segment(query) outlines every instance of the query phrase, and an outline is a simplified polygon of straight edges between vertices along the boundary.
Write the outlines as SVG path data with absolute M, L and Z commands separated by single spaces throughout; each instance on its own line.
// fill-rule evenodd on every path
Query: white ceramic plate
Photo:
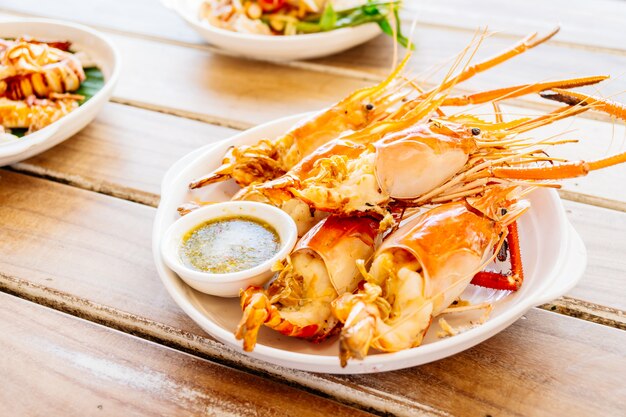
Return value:
M 491 301 L 495 304 L 489 320 L 484 324 L 453 337 L 441 339 L 436 336 L 439 326 L 434 322 L 422 346 L 395 353 L 373 353 L 363 361 L 351 361 L 345 369 L 340 367 L 338 357 L 338 342 L 334 339 L 318 345 L 280 335 L 266 327 L 261 330 L 256 348 L 250 355 L 274 364 L 307 371 L 350 374 L 386 371 L 410 367 L 434 361 L 465 350 L 496 334 L 511 324 L 531 308 L 561 296 L 573 287 L 581 277 L 586 265 L 586 250 L 580 238 L 569 223 L 557 193 L 553 190 L 541 189 L 530 195 L 532 209 L 520 219 L 521 244 L 525 270 L 524 286 L 516 294 L 470 286 L 462 296 L 474 302 Z M 192 289 L 164 264 L 159 251 L 162 235 L 169 225 L 177 219 L 177 206 L 191 199 L 192 195 L 187 186 L 190 181 L 218 167 L 228 147 L 233 145 L 252 144 L 263 138 L 276 137 L 303 117 L 299 115 L 282 119 L 248 130 L 229 139 L 198 149 L 179 160 L 164 177 L 161 193 L 161 202 L 157 212 L 153 232 L 153 252 L 158 272 L 165 286 L 178 305 L 200 326 L 217 339 L 242 351 L 241 343 L 232 336 L 241 315 L 238 299 L 226 299 L 203 294 Z M 223 182 L 193 192 L 193 196 L 213 201 L 227 200 L 238 188 L 233 182 Z M 467 322 L 471 317 L 457 313 L 446 317 L 451 324 Z
M 77 109 L 50 125 L 40 130 L 25 136 L 14 142 L 0 144 L 0 166 L 12 164 L 28 158 L 44 151 L 60 143 L 76 133 L 93 120 L 98 112 L 110 97 L 119 74 L 119 55 L 113 45 L 99 33 L 87 27 L 81 25 L 46 19 L 21 19 L 0 20 L 0 37 L 5 38 L 26 35 L 47 40 L 71 41 L 73 50 L 86 52 L 104 74 L 105 83 L 101 90 L 89 100 Z
M 380 28 L 374 22 L 350 28 L 344 28 L 321 33 L 286 36 L 255 35 L 235 32 L 215 27 L 207 22 L 199 20 L 198 13 L 202 0 L 162 0 L 163 5 L 175 11 L 197 32 L 208 42 L 220 48 L 242 56 L 264 60 L 293 60 L 314 58 L 334 54 L 366 42 L 372 39 L 381 33 Z

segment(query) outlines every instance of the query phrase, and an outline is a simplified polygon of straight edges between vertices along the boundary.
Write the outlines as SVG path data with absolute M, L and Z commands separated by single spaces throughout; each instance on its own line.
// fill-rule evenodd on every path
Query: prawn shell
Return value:
M 429 124 L 422 124 L 388 136 L 375 143 L 376 153 L 376 177 L 383 192 L 395 199 L 409 199 L 418 197 L 436 188 L 452 177 L 464 167 L 475 144 L 471 138 L 451 130 L 443 134 L 432 129 Z
M 501 224 L 474 211 L 463 202 L 456 202 L 443 205 L 415 216 L 385 240 L 375 256 L 394 249 L 403 250 L 414 256 L 421 265 L 425 283 L 424 296 L 433 300 L 434 306 L 433 315 L 437 315 L 462 293 L 476 272 L 480 270 L 491 256 L 491 252 L 504 228 Z
M 330 216 L 320 222 L 313 228 L 299 241 L 294 250 L 292 256 L 299 251 L 310 250 L 319 256 L 324 263 L 329 275 L 332 284 L 338 295 L 353 291 L 357 286 L 360 280 L 360 275 L 356 266 L 356 261 L 360 259 L 369 260 L 373 255 L 379 232 L 379 222 L 369 217 L 349 217 L 345 218 L 334 216 Z
M 297 178 L 301 181 L 305 180 L 311 176 L 318 164 L 318 161 L 329 158 L 333 156 L 344 156 L 350 159 L 356 159 L 368 148 L 364 145 L 341 139 L 335 139 L 320 147 L 297 164 L 289 175 Z
M 340 137 L 343 133 L 362 129 L 380 115 L 389 104 L 386 99 L 388 88 L 397 79 L 410 59 L 410 53 L 403 60 L 386 79 L 377 85 L 360 89 L 355 91 L 345 98 L 331 107 L 315 114 L 299 123 L 287 134 L 283 137 L 282 141 L 289 142 L 293 141 L 297 150 L 294 161 L 288 161 L 290 168 L 303 158 L 315 152 L 319 147 L 333 139 Z M 367 105 L 373 106 L 368 109 Z

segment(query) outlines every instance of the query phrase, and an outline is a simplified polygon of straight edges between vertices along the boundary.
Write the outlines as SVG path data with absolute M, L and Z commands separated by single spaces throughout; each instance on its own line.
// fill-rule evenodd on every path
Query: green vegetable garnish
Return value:
M 319 21 L 320 28 L 324 31 L 332 30 L 335 26 L 337 22 L 337 14 L 332 6 L 332 2 L 327 2 L 324 10 Z
M 26 133 L 29 130 L 26 128 L 13 128 L 9 130 L 11 134 L 17 137 L 23 137 Z
M 401 32 L 400 22 L 398 10 L 401 4 L 401 0 L 393 1 L 383 1 L 369 0 L 366 4 L 352 8 L 339 11 L 335 11 L 331 3 L 327 1 L 326 6 L 321 14 L 314 14 L 297 23 L 296 28 L 299 33 L 314 33 L 328 31 L 346 27 L 352 27 L 367 23 L 377 23 L 385 34 L 392 36 L 394 35 L 394 29 L 389 19 L 392 13 L 395 18 L 395 33 L 397 41 L 403 46 L 408 48 L 410 42 Z M 414 50 L 414 45 L 411 44 L 410 49 Z
M 87 101 L 95 95 L 103 86 L 105 82 L 103 73 L 98 67 L 94 67 L 84 69 L 86 79 L 82 82 L 80 86 L 73 94 L 78 94 L 86 97 L 80 101 L 80 105 Z

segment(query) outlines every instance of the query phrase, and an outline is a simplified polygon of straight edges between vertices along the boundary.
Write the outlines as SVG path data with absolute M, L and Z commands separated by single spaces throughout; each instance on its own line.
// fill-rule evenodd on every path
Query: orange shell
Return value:
M 379 222 L 369 217 L 349 217 L 345 218 L 334 216 L 330 216 L 320 222 L 305 235 L 300 240 L 294 249 L 293 254 L 303 250 L 310 250 L 320 256 L 326 267 L 333 285 L 339 296 L 347 291 L 352 291 L 357 285 L 360 279 L 355 263 L 359 259 L 369 260 L 373 254 L 377 237 L 379 233 Z
M 388 237 L 379 249 L 377 254 L 396 248 L 404 249 L 414 256 L 420 263 L 427 283 L 439 279 L 446 279 L 445 275 L 450 269 L 450 263 L 453 257 L 460 255 L 468 255 L 476 260 L 470 264 L 464 263 L 465 269 L 457 271 L 457 276 L 473 275 L 488 257 L 504 229 L 502 225 L 491 219 L 476 212 L 467 206 L 465 202 L 456 202 L 443 205 L 417 215 L 411 219 L 397 231 Z

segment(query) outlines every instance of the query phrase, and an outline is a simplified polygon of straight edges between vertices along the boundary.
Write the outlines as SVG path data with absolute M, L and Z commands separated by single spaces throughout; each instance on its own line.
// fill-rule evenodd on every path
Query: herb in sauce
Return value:
M 184 237 L 179 253 L 184 264 L 196 270 L 212 273 L 227 273 L 240 271 L 252 268 L 269 259 L 280 250 L 280 239 L 273 227 L 255 218 L 243 216 L 215 219 L 201 224 L 188 232 Z

